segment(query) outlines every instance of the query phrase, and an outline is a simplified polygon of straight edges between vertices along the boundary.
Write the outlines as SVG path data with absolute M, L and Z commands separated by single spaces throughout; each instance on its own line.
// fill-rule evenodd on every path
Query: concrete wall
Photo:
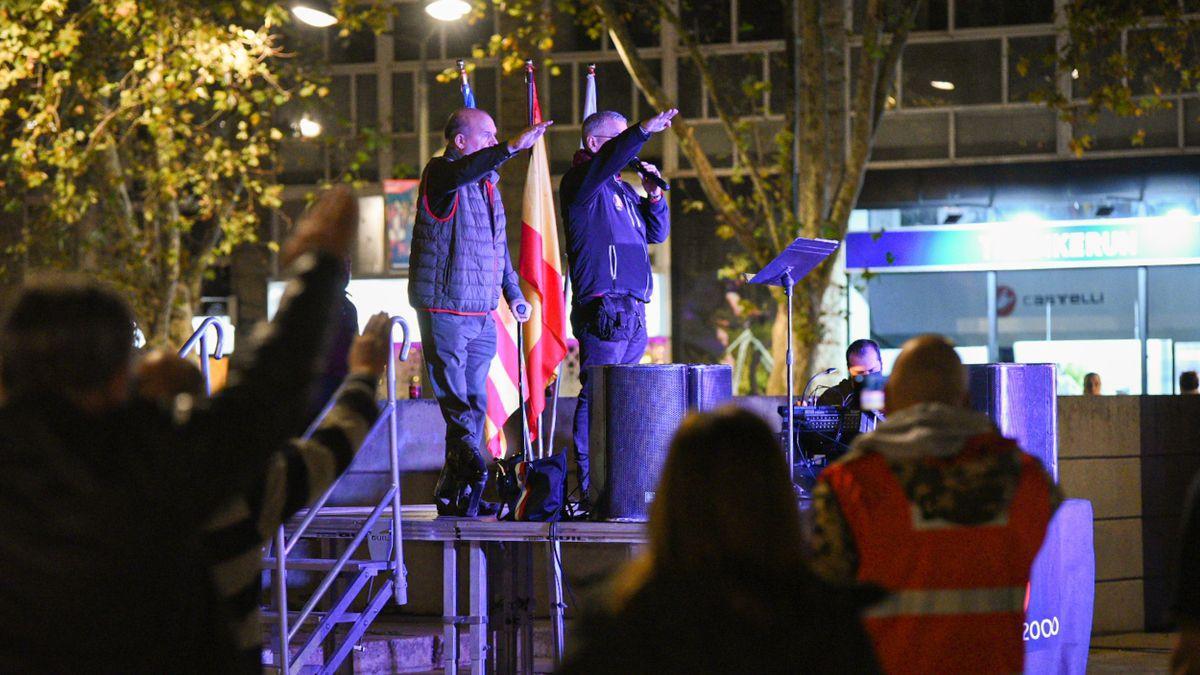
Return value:
M 1166 629 L 1177 553 L 1176 538 L 1185 490 L 1200 466 L 1200 398 L 1165 396 L 1119 397 L 1059 397 L 1058 406 L 1060 484 L 1068 496 L 1091 500 L 1095 509 L 1096 585 L 1094 633 Z

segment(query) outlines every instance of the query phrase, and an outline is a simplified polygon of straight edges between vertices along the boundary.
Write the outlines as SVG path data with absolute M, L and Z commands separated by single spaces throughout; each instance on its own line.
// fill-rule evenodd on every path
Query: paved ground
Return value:
M 1173 634 L 1156 633 L 1152 634 L 1138 633 L 1094 637 L 1092 641 L 1087 672 L 1096 675 L 1115 673 L 1134 675 L 1155 675 L 1167 673 L 1169 655 L 1173 640 Z

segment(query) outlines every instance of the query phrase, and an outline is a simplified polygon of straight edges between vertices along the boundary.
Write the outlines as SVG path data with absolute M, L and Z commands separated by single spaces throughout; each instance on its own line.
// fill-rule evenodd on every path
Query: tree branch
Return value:
M 781 250 L 785 242 L 781 241 L 778 234 L 778 222 L 772 206 L 774 202 L 768 198 L 767 191 L 756 161 L 751 158 L 746 140 L 737 130 L 733 116 L 729 113 L 727 103 L 708 65 L 707 59 L 702 53 L 692 33 L 684 29 L 680 17 L 662 0 L 656 0 L 660 14 L 675 26 L 691 59 L 696 66 L 705 85 L 711 93 L 718 117 L 731 142 L 738 163 L 744 167 L 750 178 L 757 202 L 765 219 L 771 246 L 776 250 Z

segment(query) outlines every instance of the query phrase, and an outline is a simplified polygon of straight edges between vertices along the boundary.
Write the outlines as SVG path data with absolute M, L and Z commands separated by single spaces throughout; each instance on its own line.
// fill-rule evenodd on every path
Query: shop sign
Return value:
M 848 233 L 846 243 L 846 266 L 849 270 L 878 272 L 971 271 L 1200 264 L 1200 217 L 1150 217 L 1046 223 L 997 223 L 963 226 L 932 226 L 906 227 L 871 233 L 861 232 Z

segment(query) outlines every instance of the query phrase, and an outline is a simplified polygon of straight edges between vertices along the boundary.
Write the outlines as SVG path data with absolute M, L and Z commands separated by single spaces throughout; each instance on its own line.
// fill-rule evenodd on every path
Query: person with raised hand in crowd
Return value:
M 273 324 L 262 326 L 234 358 L 228 386 L 173 418 L 154 408 L 130 404 L 134 317 L 124 299 L 103 285 L 81 278 L 54 276 L 26 283 L 14 297 L 0 323 L 0 377 L 5 395 L 0 407 L 0 619 L 0 664 L 17 672 L 226 672 L 236 667 L 236 652 L 209 576 L 208 558 L 201 544 L 201 531 L 223 503 L 261 482 L 272 455 L 304 428 L 303 414 L 338 288 L 339 269 L 356 236 L 358 213 L 353 191 L 343 187 L 326 192 L 301 222 L 283 260 L 294 274 Z
M 422 348 L 433 390 L 446 423 L 445 461 L 433 495 L 439 515 L 471 517 L 496 513 L 497 507 L 481 500 L 489 468 L 483 452 L 487 399 L 486 377 L 496 350 L 496 326 L 490 315 L 503 295 L 518 322 L 528 321 L 532 310 L 522 293 L 508 250 L 505 213 L 497 182 L 497 168 L 520 151 L 529 149 L 553 122 L 535 124 L 504 143 L 498 143 L 496 125 L 488 113 L 474 108 L 462 108 L 451 114 L 444 128 L 445 154 L 430 159 L 423 172 L 419 188 L 409 273 L 409 302 L 417 311 Z
M 332 407 L 309 437 L 293 439 L 270 459 L 262 484 L 224 504 L 205 527 L 202 543 L 213 565 L 212 576 L 238 648 L 241 673 L 261 672 L 262 628 L 259 612 L 262 548 L 281 524 L 301 509 L 309 506 L 347 469 L 379 415 L 374 395 L 390 354 L 392 322 L 385 312 L 371 316 L 363 332 L 347 349 L 346 377 L 334 393 Z M 190 362 L 166 351 L 155 351 L 140 361 L 134 373 L 138 396 L 178 416 L 203 396 L 203 381 L 199 369 Z
M 1012 673 L 1022 671 L 1024 604 L 1031 568 L 1062 495 L 1040 463 L 998 432 L 988 416 L 968 408 L 967 373 L 951 343 L 939 335 L 924 335 L 906 342 L 884 390 L 888 419 L 873 432 L 857 438 L 845 456 L 823 471 L 813 494 L 814 530 L 812 541 L 814 570 L 831 582 L 876 584 L 891 594 L 866 612 L 866 625 L 884 669 L 889 673 Z
M 688 417 L 673 439 L 651 508 L 648 549 L 617 576 L 599 610 L 586 614 L 578 631 L 580 637 L 563 664 L 560 673 L 876 673 L 880 670 L 859 617 L 862 608 L 878 597 L 876 589 L 828 586 L 813 574 L 805 561 L 799 512 L 778 439 L 764 421 L 747 411 L 731 407 Z

